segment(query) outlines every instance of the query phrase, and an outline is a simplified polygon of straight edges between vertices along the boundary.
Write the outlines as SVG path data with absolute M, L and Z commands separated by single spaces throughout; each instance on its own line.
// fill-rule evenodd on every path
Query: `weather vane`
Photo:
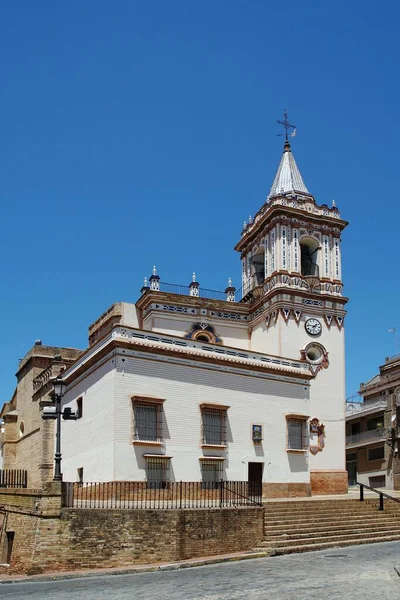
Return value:
M 290 134 L 291 137 L 294 137 L 296 134 L 296 126 L 291 124 L 288 120 L 287 112 L 285 108 L 284 113 L 284 119 L 283 121 L 277 120 L 277 123 L 283 126 L 285 130 L 285 140 L 288 141 L 288 134 L 289 130 L 293 130 Z M 279 135 L 284 135 L 282 134 L 276 134 Z

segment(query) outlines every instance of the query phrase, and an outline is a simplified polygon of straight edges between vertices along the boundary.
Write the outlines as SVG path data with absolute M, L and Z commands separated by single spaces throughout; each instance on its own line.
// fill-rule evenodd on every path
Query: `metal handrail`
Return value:
M 379 494 L 379 506 L 378 510 L 383 511 L 384 509 L 384 502 L 383 498 L 385 497 L 386 498 L 394 501 L 400 504 L 400 499 L 389 495 L 389 494 L 380 491 L 372 487 L 365 484 L 359 483 L 361 482 L 356 481 L 356 485 L 360 485 L 360 501 L 364 501 L 364 488 L 366 488 L 374 492 L 375 493 Z

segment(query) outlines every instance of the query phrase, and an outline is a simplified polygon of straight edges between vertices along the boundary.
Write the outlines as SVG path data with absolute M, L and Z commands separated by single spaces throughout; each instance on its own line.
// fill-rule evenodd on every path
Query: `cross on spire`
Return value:
M 287 112 L 285 108 L 284 113 L 284 119 L 283 121 L 277 120 L 277 123 L 283 126 L 285 130 L 285 137 L 286 143 L 288 140 L 288 131 L 293 128 L 292 136 L 295 135 L 296 127 L 296 126 L 291 124 L 288 120 Z M 280 135 L 284 135 L 282 134 L 277 134 Z

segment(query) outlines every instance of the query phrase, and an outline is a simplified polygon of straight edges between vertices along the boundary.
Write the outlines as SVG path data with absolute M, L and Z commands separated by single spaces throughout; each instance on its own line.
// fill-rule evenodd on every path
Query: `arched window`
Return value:
M 201 341 L 209 343 L 212 341 L 208 336 L 204 334 L 200 334 L 193 338 L 194 339 L 197 341 Z
M 252 269 L 253 285 L 256 286 L 264 284 L 265 274 L 265 249 L 262 247 L 260 247 L 253 256 L 251 261 Z
M 301 274 L 305 276 L 314 276 L 319 277 L 318 256 L 318 251 L 320 248 L 319 242 L 315 238 L 309 237 L 304 237 L 300 240 L 301 260 Z

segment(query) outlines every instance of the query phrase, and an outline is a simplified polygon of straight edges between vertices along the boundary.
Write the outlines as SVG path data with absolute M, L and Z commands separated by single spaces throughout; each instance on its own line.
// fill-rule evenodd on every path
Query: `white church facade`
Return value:
M 305 185 L 287 141 L 269 196 L 252 221 L 245 225 L 235 249 L 241 256 L 242 288 L 237 292 L 229 281 L 225 291 L 217 294 L 201 288 L 194 278 L 188 288 L 164 285 L 155 269 L 136 303 L 114 303 L 89 329 L 89 347 L 62 373 L 67 386 L 63 405 L 79 412 L 79 420 L 63 422 L 62 445 L 64 481 L 146 481 L 150 487 L 165 486 L 171 481 L 203 481 L 207 486 L 220 479 L 261 482 L 264 496 L 303 495 L 346 492 L 344 323 L 346 298 L 342 294 L 340 236 L 347 223 L 341 219 L 337 206 L 319 205 Z

